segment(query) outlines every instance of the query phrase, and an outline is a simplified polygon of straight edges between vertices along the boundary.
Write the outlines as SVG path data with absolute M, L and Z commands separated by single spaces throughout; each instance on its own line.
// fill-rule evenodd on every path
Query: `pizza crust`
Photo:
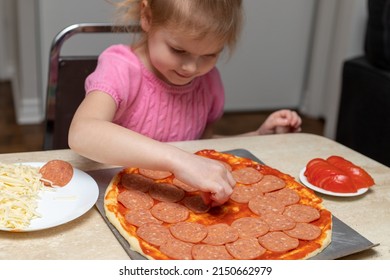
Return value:
M 124 217 L 119 214 L 121 213 L 111 211 L 110 208 L 115 206 L 116 208 L 117 202 L 112 194 L 118 194 L 118 190 L 115 186 L 119 179 L 119 174 L 117 174 L 111 181 L 109 185 L 106 190 L 104 197 L 104 207 L 105 213 L 107 218 L 110 222 L 126 240 L 129 244 L 130 248 L 134 251 L 140 254 L 146 258 L 153 260 L 152 257 L 144 253 L 137 238 L 131 235 L 126 231 L 122 225 L 125 221 L 124 222 Z
M 331 243 L 332 235 L 332 230 L 326 230 L 325 233 L 326 236 L 324 240 L 323 241 L 322 246 L 316 250 L 308 254 L 304 259 L 309 259 L 314 256 L 319 254 L 321 252 Z
M 132 168 L 130 169 L 125 169 L 114 176 L 106 190 L 104 198 L 104 207 L 107 218 L 118 231 L 126 240 L 133 251 L 137 252 L 146 258 L 151 260 L 158 259 L 172 259 L 159 251 L 159 249 L 153 246 L 136 236 L 135 231 L 135 226 L 129 225 L 124 216 L 119 210 L 119 203 L 116 198 L 119 192 L 118 187 L 123 172 L 135 172 L 136 168 Z M 298 257 L 301 249 L 301 251 L 305 249 L 300 247 L 297 249 L 279 255 L 281 259 L 308 259 L 320 253 L 331 243 L 332 235 L 332 224 L 331 215 L 321 204 L 322 200 L 318 197 L 310 190 L 300 187 L 296 190 L 305 205 L 315 205 L 317 209 L 327 211 L 330 216 L 328 223 L 320 226 L 322 231 L 321 238 L 319 240 L 314 240 L 320 247 L 308 253 L 303 252 L 303 257 Z M 239 164 L 242 158 L 234 157 L 236 156 L 222 154 L 214 151 L 213 155 L 222 155 L 224 160 L 228 160 L 230 165 Z M 196 216 L 192 215 L 188 220 L 195 223 L 197 220 Z M 129 226 L 133 227 L 134 231 L 132 235 L 127 228 Z M 291 176 L 281 173 L 281 177 L 292 178 Z M 296 184 L 292 188 L 293 190 Z M 152 256 L 158 256 L 155 258 Z

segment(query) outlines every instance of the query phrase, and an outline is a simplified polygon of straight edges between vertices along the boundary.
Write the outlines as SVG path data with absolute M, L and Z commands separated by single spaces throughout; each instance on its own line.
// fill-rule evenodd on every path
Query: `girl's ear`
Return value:
M 140 24 L 143 31 L 147 33 L 150 30 L 151 26 L 151 22 L 152 18 L 150 9 L 149 5 L 148 0 L 142 0 L 141 5 L 141 11 L 140 16 L 141 14 L 140 20 Z

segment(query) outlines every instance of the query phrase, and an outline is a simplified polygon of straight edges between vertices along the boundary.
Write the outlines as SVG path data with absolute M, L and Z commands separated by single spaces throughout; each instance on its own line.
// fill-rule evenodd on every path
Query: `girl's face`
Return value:
M 176 85 L 184 85 L 189 83 L 195 78 L 203 75 L 210 71 L 215 65 L 221 52 L 223 51 L 224 44 L 216 40 L 211 35 L 201 39 L 195 39 L 181 32 L 164 28 L 159 28 L 147 34 L 148 37 L 145 52 L 147 63 L 153 72 L 162 79 L 167 82 Z

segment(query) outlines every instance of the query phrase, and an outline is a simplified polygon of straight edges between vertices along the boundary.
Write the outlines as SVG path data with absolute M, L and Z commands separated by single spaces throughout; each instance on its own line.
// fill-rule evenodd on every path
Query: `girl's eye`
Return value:
M 215 58 L 219 55 L 217 54 L 208 54 L 210 55 L 206 55 L 206 57 L 211 58 Z
M 186 52 L 184 50 L 178 49 L 172 47 L 171 50 L 175 53 L 179 54 L 183 54 Z

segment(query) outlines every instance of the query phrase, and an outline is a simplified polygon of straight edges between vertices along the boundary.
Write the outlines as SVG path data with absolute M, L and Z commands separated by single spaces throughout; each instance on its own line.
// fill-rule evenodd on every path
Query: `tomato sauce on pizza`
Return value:
M 332 224 L 332 214 L 322 206 L 322 199 L 316 196 L 313 192 L 297 182 L 292 177 L 273 168 L 256 162 L 250 159 L 212 150 L 202 150 L 195 154 L 220 161 L 230 170 L 237 183 L 228 202 L 220 206 L 211 208 L 205 204 L 199 191 L 177 180 L 174 175 L 168 172 L 145 170 L 134 167 L 124 169 L 115 176 L 108 187 L 105 195 L 104 204 L 107 217 L 129 243 L 131 248 L 147 258 L 154 259 L 306 259 L 319 253 L 331 242 Z

